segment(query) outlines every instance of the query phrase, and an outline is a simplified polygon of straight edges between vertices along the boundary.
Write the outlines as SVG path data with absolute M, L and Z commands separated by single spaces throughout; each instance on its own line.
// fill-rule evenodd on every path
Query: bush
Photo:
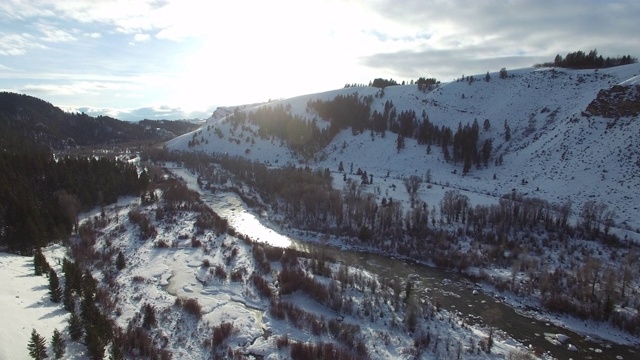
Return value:
M 226 279 L 227 275 L 226 271 L 225 270 L 222 266 L 216 264 L 214 272 L 215 277 L 219 278 L 219 279 L 224 281 Z
M 270 298 L 273 296 L 271 288 L 270 288 L 268 283 L 263 277 L 259 275 L 254 273 L 251 277 L 251 279 L 261 297 Z
M 243 269 L 239 269 L 233 271 L 230 276 L 230 280 L 233 282 L 241 282 L 243 279 L 243 275 L 245 272 L 245 270 Z
M 198 299 L 192 298 L 185 299 L 183 298 L 176 298 L 175 306 L 181 306 L 183 310 L 192 315 L 198 319 L 202 318 L 202 311 L 201 306 L 197 300 Z
M 212 345 L 214 347 L 221 345 L 231 334 L 233 330 L 233 324 L 231 323 L 224 322 L 219 325 L 213 328 Z

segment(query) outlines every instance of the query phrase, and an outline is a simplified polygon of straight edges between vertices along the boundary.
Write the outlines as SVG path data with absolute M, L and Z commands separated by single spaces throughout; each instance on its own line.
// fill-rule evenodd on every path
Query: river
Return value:
M 274 246 L 291 247 L 305 251 L 320 250 L 333 259 L 351 266 L 360 267 L 381 277 L 393 277 L 410 278 L 423 295 L 433 300 L 437 299 L 443 308 L 456 312 L 469 323 L 482 322 L 482 317 L 490 310 L 497 319 L 497 327 L 526 346 L 530 346 L 539 351 L 547 353 L 558 359 L 640 359 L 640 350 L 636 347 L 601 341 L 596 341 L 572 331 L 522 314 L 495 297 L 481 292 L 467 277 L 418 263 L 372 253 L 344 249 L 307 242 L 279 233 L 268 226 L 266 221 L 257 217 L 247 209 L 244 203 L 233 193 L 212 194 L 199 188 L 195 176 L 181 168 L 173 168 L 172 171 L 186 181 L 190 188 L 199 192 L 203 201 L 222 217 L 227 219 L 230 225 L 241 233 Z M 556 334 L 567 335 L 568 339 L 562 346 L 547 339 Z M 567 344 L 573 344 L 577 350 L 569 350 Z

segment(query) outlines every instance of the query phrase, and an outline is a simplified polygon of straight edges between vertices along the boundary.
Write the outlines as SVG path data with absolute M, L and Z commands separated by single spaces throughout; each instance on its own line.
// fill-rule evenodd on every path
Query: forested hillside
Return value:
M 77 216 L 80 211 L 84 211 L 94 206 L 109 204 L 115 202 L 118 196 L 127 195 L 137 196 L 146 186 L 147 180 L 146 172 L 139 176 L 136 167 L 128 163 L 106 158 L 77 158 L 69 157 L 58 159 L 46 151 L 25 151 L 15 154 L 0 152 L 0 247 L 14 252 L 29 253 L 35 248 L 46 245 L 53 241 L 64 241 L 77 225 Z
M 15 150 L 19 151 L 27 147 L 38 145 L 57 151 L 80 146 L 110 145 L 127 142 L 142 141 L 156 142 L 169 139 L 195 129 L 197 125 L 184 121 L 147 121 L 139 123 L 134 123 L 122 121 L 106 116 L 93 117 L 82 113 L 67 113 L 45 101 L 31 96 L 5 92 L 0 92 L 0 149 L 11 151 Z

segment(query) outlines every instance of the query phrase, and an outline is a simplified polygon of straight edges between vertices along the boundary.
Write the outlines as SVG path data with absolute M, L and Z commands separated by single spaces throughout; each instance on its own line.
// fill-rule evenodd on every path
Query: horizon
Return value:
M 630 35 L 640 31 L 636 16 L 640 11 L 640 3 L 621 0 L 604 2 L 594 0 L 585 2 L 519 1 L 509 3 L 425 2 L 414 0 L 399 2 L 383 1 L 372 5 L 362 1 L 264 2 L 249 1 L 220 4 L 201 1 L 145 0 L 134 2 L 118 0 L 109 3 L 81 1 L 71 3 L 47 0 L 39 4 L 8 2 L 0 5 L 0 77 L 4 84 L 0 90 L 26 94 L 43 99 L 67 111 L 110 116 L 127 121 L 193 119 L 207 118 L 218 106 L 234 106 L 338 89 L 347 84 L 367 84 L 376 78 L 394 79 L 399 83 L 429 76 L 446 83 L 461 76 L 497 72 L 500 68 L 515 69 L 551 61 L 558 54 L 596 49 L 603 56 L 639 55 L 628 51 L 640 48 L 640 40 Z

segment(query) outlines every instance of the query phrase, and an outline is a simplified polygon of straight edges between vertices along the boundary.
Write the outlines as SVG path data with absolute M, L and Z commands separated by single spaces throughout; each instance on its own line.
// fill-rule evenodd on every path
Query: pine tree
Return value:
M 90 324 L 86 328 L 85 343 L 87 347 L 87 352 L 90 359 L 97 360 L 102 360 L 104 357 L 105 345 L 99 335 L 98 331 L 92 326 Z
M 66 349 L 66 343 L 60 332 L 56 329 L 55 328 L 51 341 L 51 346 L 53 350 L 55 359 L 60 359 L 64 356 Z
M 126 265 L 125 258 L 122 252 L 120 251 L 117 257 L 116 262 L 116 267 L 119 271 L 125 268 Z
M 505 131 L 504 135 L 505 141 L 510 141 L 511 137 L 511 131 L 509 126 L 507 122 L 507 120 L 505 120 L 504 125 L 504 129 Z
M 63 304 L 66 311 L 73 312 L 75 311 L 75 302 L 73 296 L 73 291 L 69 283 L 69 281 L 68 280 L 65 284 L 63 292 Z
M 95 279 L 93 277 L 90 271 L 87 269 L 82 277 L 82 288 L 83 296 L 93 298 L 97 290 L 97 283 Z
M 71 315 L 68 322 L 69 322 L 68 326 L 69 334 L 70 338 L 74 341 L 78 341 L 81 339 L 82 335 L 82 329 L 83 329 L 81 320 L 75 313 L 71 313 Z
M 49 289 L 50 299 L 52 302 L 59 303 L 61 299 L 62 295 L 62 292 L 60 288 L 59 281 L 56 271 L 50 268 L 49 273 Z
M 34 268 L 35 274 L 36 276 L 40 276 L 45 273 L 49 271 L 49 266 L 46 260 L 46 258 L 43 254 L 40 248 L 37 248 L 34 257 L 33 262 L 34 260 Z
M 343 162 L 341 160 L 338 167 L 338 171 L 341 172 L 345 171 L 344 170 Z
M 28 344 L 29 355 L 34 359 L 39 360 L 47 358 L 46 347 L 46 342 L 43 336 L 39 335 L 34 328 L 32 331 L 30 340 Z
M 124 360 L 124 355 L 120 346 L 114 341 L 111 346 L 111 352 L 110 350 L 109 360 Z

